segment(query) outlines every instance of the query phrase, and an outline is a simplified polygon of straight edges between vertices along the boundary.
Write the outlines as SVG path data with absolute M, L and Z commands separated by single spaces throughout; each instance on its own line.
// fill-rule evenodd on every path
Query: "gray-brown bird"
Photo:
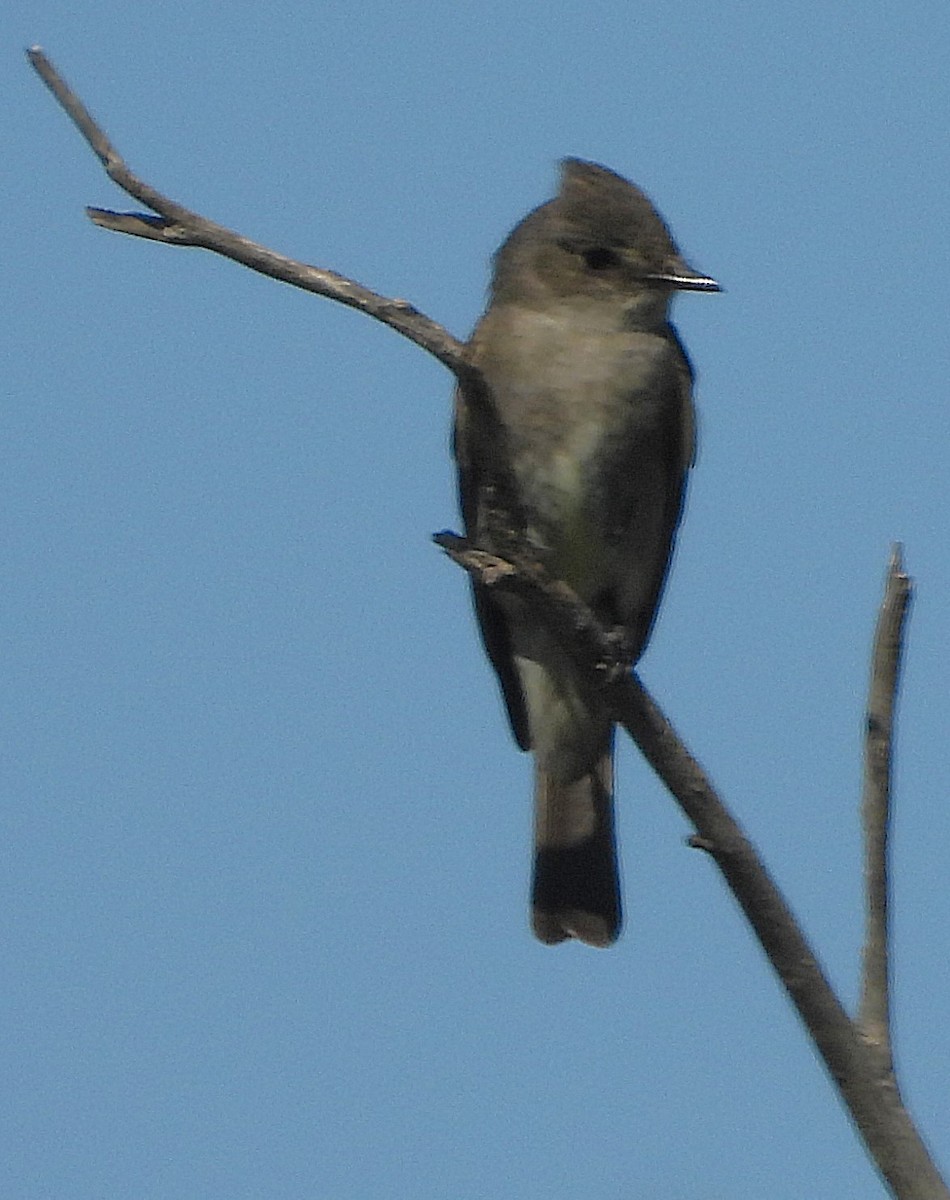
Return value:
M 470 341 L 473 361 L 483 374 L 505 434 L 507 455 L 530 546 L 552 577 L 563 580 L 590 606 L 604 626 L 621 633 L 633 664 L 646 647 L 667 574 L 694 450 L 693 373 L 668 315 L 675 290 L 718 291 L 718 283 L 687 266 L 657 210 L 639 189 L 603 166 L 567 158 L 558 195 L 518 223 L 495 256 L 489 304 Z M 598 947 L 615 942 L 622 922 L 613 804 L 613 722 L 579 685 L 570 662 L 550 635 L 514 600 L 500 598 L 474 583 L 474 601 L 484 643 L 499 679 L 515 741 L 533 754 L 535 773 L 535 854 L 532 893 L 532 926 L 539 940 L 553 944 L 572 937 Z M 472 402 L 461 388 L 457 397 L 454 443 L 466 536 L 491 551 L 487 491 L 494 448 Z

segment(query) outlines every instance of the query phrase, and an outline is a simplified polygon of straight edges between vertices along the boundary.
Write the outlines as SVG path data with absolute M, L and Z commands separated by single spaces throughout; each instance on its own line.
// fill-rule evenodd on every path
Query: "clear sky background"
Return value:
M 884 1194 L 798 1022 L 711 863 L 684 845 L 688 825 L 632 748 L 618 760 L 627 926 L 615 950 L 538 946 L 527 932 L 530 763 L 513 748 L 470 612 L 465 578 L 429 542 L 430 532 L 458 525 L 448 440 L 451 377 L 432 359 L 375 322 L 197 251 L 168 249 L 94 229 L 82 206 L 135 207 L 113 187 L 22 57 L 41 42 L 144 178 L 185 204 L 275 248 L 406 298 L 464 337 L 483 306 L 490 255 L 513 224 L 555 190 L 557 160 L 568 153 L 606 163 L 650 192 L 691 261 L 723 282 L 724 295 L 680 297 L 675 318 L 697 369 L 702 442 L 668 595 L 642 674 L 759 845 L 849 1007 L 855 999 L 862 919 L 857 801 L 868 652 L 890 541 L 902 538 L 917 587 L 901 707 L 894 854 L 897 1055 L 909 1104 L 945 1169 L 950 1168 L 950 693 L 948 72 L 950 7 L 932 2 L 675 3 L 200 3 L 164 6 L 8 0 L 0 15 L 3 293 L 0 569 L 3 982 L 0 988 L 0 1192 L 13 1200 L 120 1198 L 697 1198 L 838 1200 Z

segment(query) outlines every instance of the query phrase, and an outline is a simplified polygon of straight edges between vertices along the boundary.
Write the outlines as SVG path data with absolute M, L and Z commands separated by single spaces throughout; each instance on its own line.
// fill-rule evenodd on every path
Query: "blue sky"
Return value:
M 25 63 L 23 48 L 41 42 L 143 177 L 178 200 L 273 247 L 411 301 L 464 337 L 483 306 L 489 257 L 512 224 L 555 189 L 557 159 L 569 153 L 609 164 L 651 193 L 691 261 L 724 283 L 722 296 L 682 296 L 675 317 L 698 371 L 702 443 L 671 583 L 642 674 L 760 847 L 848 1005 L 855 999 L 860 938 L 860 740 L 868 651 L 890 541 L 902 538 L 917 587 L 901 708 L 894 846 L 897 1053 L 907 1100 L 944 1167 L 950 1167 L 950 970 L 947 878 L 950 636 L 947 135 L 950 11 L 945 4 L 576 4 L 190 4 L 161 9 L 11 0 L 0 17 L 5 290 L 0 582 L 4 951 L 0 1190 L 15 1198 L 433 1197 L 863 1197 L 884 1194 L 803 1033 L 711 863 L 683 846 L 688 827 L 632 748 L 618 762 L 628 928 L 614 951 L 540 947 L 527 932 L 530 763 L 511 746 L 493 680 L 479 651 L 463 576 L 428 543 L 431 531 L 458 525 L 448 444 L 450 378 L 433 360 L 374 322 L 196 251 L 175 251 L 95 230 L 82 206 L 128 208 Z

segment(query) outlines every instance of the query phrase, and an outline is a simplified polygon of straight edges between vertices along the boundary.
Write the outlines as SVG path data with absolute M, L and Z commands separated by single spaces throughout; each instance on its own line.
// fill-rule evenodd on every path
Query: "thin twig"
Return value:
M 470 378 L 471 370 L 466 359 L 465 346 L 405 300 L 383 297 L 339 274 L 288 258 L 209 220 L 169 199 L 133 174 L 89 111 L 38 46 L 26 51 L 29 61 L 101 162 L 111 180 L 132 197 L 159 215 L 159 219 L 148 214 L 116 213 L 97 208 L 86 209 L 89 216 L 100 227 L 171 245 L 201 247 L 222 255 L 267 276 L 350 306 L 384 323 L 436 357 L 461 380 Z
M 894 545 L 888 567 L 885 592 L 875 632 L 867 715 L 862 812 L 865 844 L 866 932 L 862 958 L 861 996 L 858 1021 L 861 1036 L 879 1053 L 883 1067 L 889 1073 L 893 1071 L 892 1039 L 889 994 L 890 959 L 888 905 L 888 839 L 890 819 L 894 723 L 905 627 L 912 596 L 913 583 L 904 571 L 900 545 Z
M 591 612 L 562 582 L 546 580 L 542 569 L 532 562 L 527 569 L 471 547 L 465 539 L 444 532 L 434 538 L 449 556 L 486 586 L 518 596 L 555 635 L 585 675 L 588 687 L 600 689 L 615 718 L 623 725 L 697 831 L 689 843 L 709 853 L 741 907 L 810 1034 L 872 1158 L 894 1195 L 903 1200 L 950 1200 L 950 1195 L 904 1106 L 890 1072 L 886 1072 L 841 1005 L 782 894 L 740 826 L 725 807 L 699 762 L 692 756 L 636 675 L 623 669 L 614 640 L 599 625 Z

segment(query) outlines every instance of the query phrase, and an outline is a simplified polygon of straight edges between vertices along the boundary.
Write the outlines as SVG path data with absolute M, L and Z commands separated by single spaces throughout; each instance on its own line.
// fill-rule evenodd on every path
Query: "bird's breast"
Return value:
M 603 554 L 611 534 L 607 517 L 610 496 L 636 476 L 639 447 L 646 447 L 655 428 L 670 416 L 664 412 L 664 390 L 655 384 L 665 365 L 666 341 L 657 335 L 620 329 L 617 322 L 574 319 L 570 313 L 558 315 L 509 309 L 503 321 L 487 319 L 479 337 L 477 360 L 491 389 L 499 416 L 508 431 L 511 464 L 528 518 L 530 536 L 558 576 L 571 584 L 582 595 L 594 595 L 607 581 L 602 578 L 609 558 Z

